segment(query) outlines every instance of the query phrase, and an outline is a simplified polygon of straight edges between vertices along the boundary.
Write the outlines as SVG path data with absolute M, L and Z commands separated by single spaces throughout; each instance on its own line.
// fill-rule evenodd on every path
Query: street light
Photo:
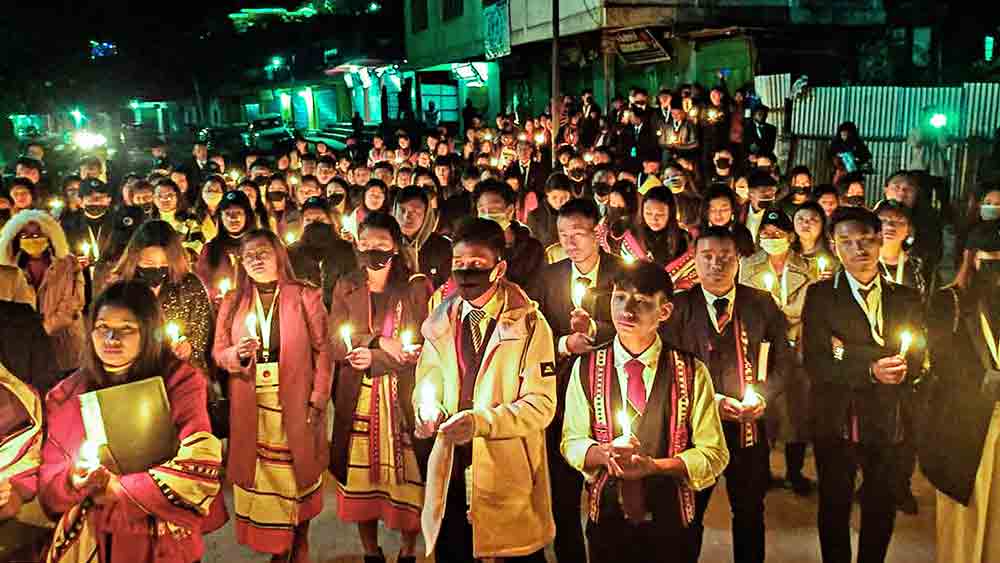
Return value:
M 373 14 L 379 12 L 382 7 L 380 2 L 373 0 L 368 4 L 366 9 L 369 14 Z
M 80 110 L 75 108 L 70 113 L 74 120 L 76 128 L 79 128 L 83 119 L 84 119 L 84 114 Z
M 947 116 L 942 113 L 934 113 L 930 119 L 930 125 L 937 129 L 941 129 L 947 125 Z
M 274 56 L 271 60 L 271 66 L 275 68 L 279 68 L 283 66 L 284 66 L 284 60 L 282 57 L 278 56 Z
M 129 105 L 130 108 L 134 110 L 139 109 L 140 105 L 139 101 L 137 100 L 132 100 Z

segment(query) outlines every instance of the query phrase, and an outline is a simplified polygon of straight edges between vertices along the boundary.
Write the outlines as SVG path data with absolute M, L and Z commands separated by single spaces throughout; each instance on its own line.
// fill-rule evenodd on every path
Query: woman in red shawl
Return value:
M 191 563 L 200 559 L 204 550 L 202 534 L 220 523 L 206 519 L 220 489 L 221 442 L 210 433 L 206 379 L 195 368 L 175 358 L 163 336 L 163 318 L 157 300 L 145 283 L 124 282 L 111 285 L 93 302 L 83 366 L 50 391 L 45 403 L 47 434 L 43 444 L 38 498 L 49 514 L 62 514 L 46 559 L 47 563 Z M 95 467 L 81 464 L 78 454 L 87 436 L 81 411 L 80 394 L 153 377 L 163 377 L 170 405 L 170 414 L 181 446 L 174 458 L 136 474 L 116 475 L 99 463 Z
M 230 437 L 226 474 L 233 482 L 237 540 L 258 552 L 274 554 L 274 561 L 308 562 L 308 524 L 322 509 L 322 472 L 326 467 L 330 451 L 325 433 L 325 413 L 332 383 L 332 365 L 322 290 L 295 279 L 285 247 L 273 232 L 258 229 L 244 236 L 236 288 L 224 298 L 218 315 L 213 354 L 218 365 L 230 374 Z

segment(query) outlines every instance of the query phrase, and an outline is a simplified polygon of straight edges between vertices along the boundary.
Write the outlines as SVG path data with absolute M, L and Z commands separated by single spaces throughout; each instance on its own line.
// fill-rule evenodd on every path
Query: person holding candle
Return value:
M 140 207 L 123 205 L 115 209 L 111 214 L 111 234 L 103 251 L 100 258 L 93 264 L 93 273 L 92 296 L 99 295 L 111 281 L 113 271 L 117 266 L 125 252 L 132 235 L 147 218 Z
M 552 484 L 553 517 L 556 525 L 555 553 L 559 561 L 586 561 L 584 538 L 579 516 L 583 479 L 578 471 L 566 462 L 559 452 L 566 392 L 573 364 L 580 356 L 591 352 L 595 344 L 607 342 L 613 338 L 615 330 L 610 317 L 610 298 L 612 283 L 622 266 L 621 259 L 601 251 L 596 234 L 600 216 L 594 199 L 574 199 L 560 207 L 556 224 L 560 244 L 568 257 L 545 267 L 528 290 L 554 332 L 557 355 L 556 367 L 557 391 L 556 413 L 547 430 L 548 461 Z
M 528 228 L 515 219 L 515 193 L 504 183 L 497 180 L 489 179 L 480 182 L 475 188 L 474 197 L 479 217 L 492 220 L 501 226 L 504 232 L 506 244 L 504 252 L 505 262 L 510 265 L 505 267 L 506 279 L 523 287 L 529 285 L 529 280 L 541 270 L 545 263 L 545 251 L 543 245 L 533 236 Z
M 205 179 L 199 194 L 199 198 L 194 207 L 192 215 L 199 223 L 202 235 L 206 243 L 214 239 L 218 234 L 220 227 L 218 223 L 218 210 L 227 189 L 226 178 L 220 174 L 212 174 Z
M 640 263 L 620 270 L 615 277 L 609 307 L 616 334 L 614 339 L 575 359 L 566 395 L 566 408 L 560 449 L 567 462 L 586 477 L 590 491 L 587 530 L 590 562 L 667 560 L 653 555 L 667 549 L 679 561 L 696 561 L 696 550 L 690 528 L 695 514 L 695 494 L 713 485 L 729 461 L 711 378 L 705 365 L 690 354 L 675 349 L 657 333 L 673 314 L 671 282 L 654 264 Z
M 701 232 L 695 244 L 695 265 L 701 283 L 673 297 L 673 314 L 664 326 L 664 339 L 681 349 L 690 351 L 704 360 L 710 374 L 730 460 L 725 472 L 727 492 L 731 508 L 734 561 L 761 563 L 765 558 L 764 499 L 770 483 L 768 430 L 764 419 L 768 406 L 780 395 L 793 359 L 788 343 L 788 324 L 773 296 L 748 285 L 737 283 L 739 257 L 734 233 L 725 227 L 709 227 Z M 699 493 L 692 528 L 695 553 L 700 553 L 703 531 L 703 519 L 714 488 L 710 487 Z
M 544 547 L 553 540 L 554 532 L 544 430 L 551 421 L 557 400 L 556 391 L 554 340 L 549 324 L 520 287 L 506 280 L 506 237 L 496 221 L 473 217 L 460 224 L 453 243 L 453 274 L 458 293 L 445 299 L 424 322 L 421 332 L 425 339 L 417 367 L 414 406 L 421 405 L 423 387 L 429 383 L 437 390 L 438 415 L 430 419 L 422 412 L 415 433 L 418 438 L 436 437 L 435 447 L 446 457 L 453 456 L 451 476 L 429 472 L 425 489 L 435 493 L 425 498 L 424 515 L 440 532 L 433 547 L 438 563 L 467 562 L 474 558 L 502 558 L 507 561 L 544 561 Z
M 319 197 L 311 197 L 304 202 L 301 207 L 303 229 L 301 238 L 288 248 L 289 256 L 298 279 L 306 280 L 323 289 L 324 302 L 328 309 L 332 306 L 333 291 L 337 281 L 345 275 L 357 269 L 357 262 L 352 245 L 339 236 L 337 223 L 331 212 L 328 199 Z
M 178 234 L 186 251 L 191 253 L 192 259 L 200 254 L 205 241 L 200 229 L 200 222 L 188 212 L 185 193 L 172 178 L 163 178 L 155 182 L 154 195 L 154 202 L 158 212 L 158 218 L 168 223 Z
M 325 419 L 332 381 L 332 362 L 322 290 L 296 280 L 284 246 L 275 233 L 254 229 L 242 239 L 240 267 L 235 287 L 223 300 L 217 319 L 213 356 L 218 365 L 229 373 L 231 429 L 227 465 L 228 476 L 233 482 L 237 540 L 256 551 L 273 554 L 273 561 L 308 562 L 308 524 L 322 509 L 322 474 L 329 456 Z
M 447 238 L 436 232 L 439 216 L 437 210 L 431 207 L 427 192 L 419 186 L 407 186 L 398 191 L 395 198 L 394 215 L 398 222 L 404 237 L 404 245 L 401 249 L 402 253 L 408 255 L 408 259 L 414 266 L 416 271 L 425 275 L 436 289 L 447 281 L 451 272 L 451 243 Z
M 179 234 L 165 221 L 155 220 L 143 224 L 137 229 L 112 275 L 112 279 L 122 281 L 141 281 L 147 283 L 157 298 L 167 323 L 176 323 L 184 338 L 168 342 L 175 356 L 209 375 L 208 353 L 214 320 L 211 301 L 200 279 L 192 273 Z
M 830 247 L 830 243 L 827 234 L 827 218 L 822 208 L 818 203 L 810 201 L 798 207 L 791 217 L 793 221 L 796 236 L 791 246 L 792 251 L 796 252 L 816 273 L 820 280 L 832 279 L 834 273 L 840 266 Z
M 757 242 L 760 223 L 764 216 L 766 210 L 770 208 L 774 202 L 777 191 L 777 182 L 773 176 L 764 170 L 756 170 L 748 176 L 748 200 L 741 210 L 739 217 L 740 222 L 744 224 L 751 234 L 755 242 Z
M 357 247 L 362 268 L 342 277 L 335 287 L 329 326 L 344 332 L 331 338 L 333 357 L 339 368 L 335 392 L 336 397 L 330 470 L 337 480 L 338 516 L 343 521 L 356 523 L 367 562 L 385 561 L 378 541 L 378 521 L 382 521 L 387 528 L 400 531 L 403 539 L 398 561 L 416 561 L 416 541 L 420 528 L 420 511 L 423 501 L 423 481 L 417 455 L 418 450 L 427 455 L 412 438 L 415 422 L 414 411 L 409 399 L 414 393 L 414 370 L 419 354 L 419 342 L 414 336 L 428 314 L 427 302 L 433 290 L 427 277 L 413 271 L 402 253 L 403 235 L 397 222 L 388 214 L 373 211 L 359 226 Z M 411 342 L 403 342 L 405 334 Z
M 218 303 L 226 293 L 220 290 L 220 285 L 226 279 L 230 288 L 235 282 L 241 242 L 247 233 L 256 228 L 257 223 L 251 202 L 243 192 L 236 190 L 226 193 L 217 210 L 220 228 L 217 236 L 205 244 L 195 267 L 195 271 L 205 287 L 213 303 Z
M 0 231 L 0 265 L 13 266 L 20 269 L 36 293 L 36 309 L 42 316 L 44 329 L 51 339 L 56 356 L 56 363 L 60 371 L 67 371 L 79 367 L 84 344 L 84 330 L 82 314 L 85 302 L 85 283 L 79 262 L 71 253 L 63 230 L 52 216 L 42 210 L 25 210 L 10 219 Z
M 818 279 L 818 272 L 809 266 L 791 246 L 795 238 L 794 224 L 782 210 L 773 209 L 767 211 L 761 223 L 759 238 L 760 251 L 748 258 L 743 259 L 740 266 L 739 283 L 770 293 L 788 322 L 787 342 L 794 349 L 799 341 L 801 326 L 801 314 L 807 287 Z M 813 482 L 802 474 L 807 444 L 809 440 L 808 377 L 797 358 L 793 364 L 786 366 L 787 378 L 783 385 L 784 393 L 772 402 L 771 414 L 768 418 L 768 437 L 774 444 L 779 440 L 785 442 L 786 479 L 772 480 L 777 484 L 790 487 L 800 496 L 808 495 L 813 490 Z
M 913 386 L 920 373 L 924 324 L 920 296 L 916 290 L 885 281 L 880 274 L 878 261 L 882 244 L 882 223 L 874 212 L 855 207 L 840 207 L 832 215 L 830 225 L 836 253 L 844 268 L 831 279 L 815 283 L 808 288 L 803 313 L 802 343 L 804 362 L 811 379 L 811 402 L 814 425 L 814 444 L 819 481 L 818 529 L 824 562 L 843 563 L 851 562 L 850 517 L 856 474 L 860 467 L 866 482 L 860 500 L 862 514 L 858 561 L 884 562 L 894 526 L 900 443 L 906 438 L 900 415 L 912 396 Z M 900 336 L 905 331 L 916 337 L 905 358 L 900 355 Z
M 921 393 L 927 395 L 928 405 L 919 424 L 918 446 L 922 471 L 937 490 L 937 561 L 987 563 L 1000 561 L 1000 545 L 992 539 L 991 530 L 1000 517 L 994 485 L 1000 472 L 998 448 L 1000 435 L 1000 360 L 996 344 L 1000 326 L 1000 223 L 993 220 L 979 224 L 968 233 L 966 248 L 974 257 L 974 273 L 966 287 L 948 286 L 931 297 L 928 321 L 928 349 L 932 374 Z
M 34 499 L 37 492 L 39 467 L 41 462 L 42 426 L 42 403 L 36 390 L 10 372 L 0 362 L 0 528 L 8 520 L 18 516 L 23 506 Z M 9 561 L 38 561 L 40 556 L 37 552 L 39 546 L 32 545 L 38 539 L 19 537 L 15 544 L 4 546 L 8 552 L 14 550 Z
M 85 243 L 91 245 L 90 256 L 82 256 L 88 258 L 100 258 L 99 252 L 104 246 L 111 233 L 112 228 L 109 212 L 112 202 L 112 187 L 96 178 L 89 178 L 81 181 L 78 190 L 79 195 L 82 200 L 82 213 L 66 213 L 62 218 L 61 225 L 66 233 L 67 238 L 71 248 L 77 250 Z
M 206 406 L 207 382 L 193 366 L 176 358 L 162 337 L 163 317 L 152 290 L 144 283 L 122 282 L 111 285 L 95 300 L 88 321 L 89 334 L 83 366 L 54 388 L 46 397 L 45 408 L 47 432 L 42 448 L 42 463 L 39 479 L 39 499 L 48 513 L 61 515 L 46 561 L 50 563 L 86 563 L 97 559 L 143 563 L 192 563 L 201 559 L 204 549 L 202 534 L 222 526 L 220 490 L 221 442 L 211 434 Z M 116 475 L 98 460 L 82 460 L 77 457 L 88 437 L 83 421 L 80 394 L 153 377 L 163 377 L 170 406 L 170 415 L 180 442 L 175 457 L 138 473 Z

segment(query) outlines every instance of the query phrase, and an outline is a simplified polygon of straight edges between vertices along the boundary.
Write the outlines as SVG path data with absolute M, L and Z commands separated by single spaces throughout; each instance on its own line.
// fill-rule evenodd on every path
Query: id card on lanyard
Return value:
M 277 392 L 279 383 L 279 376 L 278 363 L 270 361 L 271 328 L 274 314 L 280 295 L 280 287 L 276 292 L 267 313 L 265 314 L 259 293 L 255 287 L 254 292 L 254 302 L 257 320 L 259 324 L 259 333 L 261 341 L 261 354 L 264 361 L 256 364 L 256 384 L 257 392 Z

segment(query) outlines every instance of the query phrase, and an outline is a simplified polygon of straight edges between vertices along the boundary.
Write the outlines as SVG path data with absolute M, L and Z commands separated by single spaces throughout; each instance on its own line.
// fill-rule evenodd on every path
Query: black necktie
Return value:
M 716 312 L 716 323 L 720 332 L 724 328 L 730 317 L 728 310 L 729 306 L 729 299 L 724 297 L 715 300 L 713 304 Z
M 470 326 L 471 334 L 474 347 L 477 355 L 482 348 L 483 338 L 480 325 L 485 316 L 485 312 L 480 309 L 473 309 L 467 314 L 466 319 Z

